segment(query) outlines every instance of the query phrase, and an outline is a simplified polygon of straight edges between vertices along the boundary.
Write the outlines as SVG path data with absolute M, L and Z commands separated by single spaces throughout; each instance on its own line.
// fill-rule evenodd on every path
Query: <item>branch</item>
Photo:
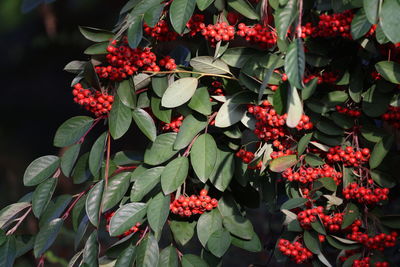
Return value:
M 32 205 L 18 220 L 17 218 L 18 223 L 11 229 L 6 233 L 7 236 L 10 235 L 14 234 L 15 232 L 26 218 L 32 210 Z
M 80 193 L 76 196 L 76 198 L 71 204 L 67 210 L 62 216 L 61 218 L 64 220 L 65 220 L 69 217 L 70 213 L 79 200 L 95 185 L 93 184 L 85 190 Z

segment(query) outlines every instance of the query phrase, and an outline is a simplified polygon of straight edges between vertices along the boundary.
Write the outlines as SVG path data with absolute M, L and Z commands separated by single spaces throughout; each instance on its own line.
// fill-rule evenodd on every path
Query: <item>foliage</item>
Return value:
M 394 134 L 400 127 L 399 88 L 400 80 L 398 14 L 400 5 L 397 0 L 370 1 L 236 0 L 129 0 L 121 10 L 119 21 L 112 31 L 88 27 L 79 27 L 83 37 L 95 43 L 85 51 L 87 61 L 72 61 L 64 69 L 76 75 L 72 83 L 73 100 L 91 114 L 72 117 L 58 128 L 53 146 L 68 148 L 61 157 L 49 155 L 38 158 L 26 168 L 23 184 L 32 188 L 33 194 L 0 210 L 0 266 L 12 266 L 16 258 L 31 250 L 41 266 L 67 220 L 71 219 L 76 236 L 77 253 L 70 261 L 70 266 L 96 266 L 107 262 L 116 266 L 220 266 L 222 258 L 232 245 L 256 254 L 264 247 L 247 214 L 250 208 L 266 207 L 271 214 L 280 216 L 280 236 L 269 256 L 280 262 L 290 259 L 299 264 L 311 262 L 316 266 L 333 266 L 332 258 L 337 257 L 338 266 L 358 266 L 367 263 L 385 267 L 392 259 L 383 257 L 385 249 L 396 245 L 400 217 L 384 207 L 390 203 L 397 187 L 396 166 L 399 161 Z M 148 144 L 145 151 L 114 151 L 115 140 L 129 137 L 129 129 L 140 131 Z M 39 232 L 24 243 L 15 232 L 31 212 L 39 221 Z M 86 188 L 76 194 L 53 197 L 59 180 L 68 178 Z M 105 231 L 113 245 L 100 255 L 101 240 L 97 237 Z M 92 144 L 87 144 L 87 136 L 95 127 L 105 129 Z M 28 10 L 45 1 L 24 1 L 23 10 Z M 202 245 L 194 252 L 192 244 Z

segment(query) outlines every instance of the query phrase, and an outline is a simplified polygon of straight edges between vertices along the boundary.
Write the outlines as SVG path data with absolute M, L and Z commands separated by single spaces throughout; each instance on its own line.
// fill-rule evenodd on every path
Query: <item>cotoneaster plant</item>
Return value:
M 82 106 L 82 112 L 61 125 L 54 136 L 54 146 L 66 150 L 61 156 L 48 155 L 36 159 L 27 168 L 22 181 L 33 191 L 17 202 L 0 210 L 0 266 L 12 266 L 16 258 L 32 250 L 39 266 L 45 265 L 48 251 L 64 226 L 75 231 L 76 254 L 70 261 L 70 266 L 221 266 L 230 247 L 235 246 L 252 253 L 264 253 L 262 266 L 283 265 L 285 261 L 316 266 L 399 266 L 394 257 L 400 226 L 398 167 L 400 160 L 395 137 L 399 128 L 400 40 L 400 2 L 396 0 L 278 0 L 247 1 L 243 0 L 130 0 L 122 8 L 117 25 L 110 31 L 88 27 L 79 27 L 83 36 L 95 43 L 84 51 L 81 61 L 72 61 L 64 69 L 76 75 L 71 84 L 71 100 Z M 129 129 L 142 132 L 148 147 L 143 151 L 114 151 L 115 140 L 126 137 Z M 53 197 L 59 180 L 81 185 L 82 191 Z M 28 215 L 37 217 L 38 233 L 27 238 L 19 228 Z M 267 210 L 268 216 L 249 219 L 248 210 L 259 208 Z M 105 131 L 91 143 L 87 139 L 95 127 Z M 256 231 L 252 223 L 259 225 L 270 230 Z

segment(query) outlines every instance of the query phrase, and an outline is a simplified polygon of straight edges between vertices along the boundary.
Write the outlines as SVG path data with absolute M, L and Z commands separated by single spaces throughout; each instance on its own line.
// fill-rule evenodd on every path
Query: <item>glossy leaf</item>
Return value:
M 400 9 L 400 5 L 399 1 L 395 0 L 385 0 L 382 5 L 381 7 L 380 14 L 379 19 L 380 17 L 380 26 L 381 26 L 384 33 L 391 42 L 396 43 L 400 42 L 400 33 L 398 30 L 398 26 L 400 23 L 400 17 L 396 15 Z
M 81 26 L 79 29 L 82 35 L 87 39 L 94 42 L 99 42 L 110 41 L 114 36 L 115 35 L 111 32 L 104 30 L 90 27 L 86 27 Z
M 68 148 L 64 153 L 61 158 L 61 170 L 65 176 L 69 177 L 71 174 L 73 168 L 79 155 L 81 144 L 75 144 Z
M 196 57 L 191 59 L 190 61 L 190 65 L 194 68 L 194 70 L 206 73 L 213 74 L 225 74 L 230 73 L 228 65 L 226 63 L 219 59 L 214 59 L 213 57 L 205 56 L 199 56 L 201 57 Z
M 92 175 L 89 168 L 89 157 L 90 153 L 88 152 L 84 154 L 83 154 L 78 160 L 72 173 L 72 176 L 74 184 L 80 184 L 86 182 Z
M 86 242 L 83 252 L 83 263 L 88 265 L 89 266 L 98 266 L 98 256 L 100 251 L 99 250 L 99 245 L 97 239 L 97 233 L 95 230 L 89 237 Z
M 99 182 L 89 191 L 86 201 L 85 209 L 90 221 L 93 225 L 97 227 L 99 223 L 100 211 L 101 205 L 104 189 L 104 180 L 103 180 Z
M 341 228 L 344 229 L 353 223 L 359 216 L 360 215 L 358 207 L 354 204 L 353 203 L 349 203 L 346 207 L 344 218 L 343 217 L 343 222 Z
M 143 172 L 138 179 L 136 179 L 134 184 L 132 188 L 130 197 L 131 201 L 139 201 L 157 185 L 160 182 L 162 171 L 163 173 L 164 167 L 159 166 L 161 167 L 157 167 L 150 169 L 149 169 Z
M 166 90 L 163 95 L 161 100 L 162 106 L 168 108 L 172 108 L 180 106 L 189 101 L 195 92 L 198 84 L 198 79 L 191 77 L 186 77 L 178 80 L 171 84 Z
M 184 254 L 181 261 L 182 265 L 182 267 L 209 267 L 209 266 L 203 259 L 196 255 L 192 254 Z
M 153 231 L 157 233 L 161 233 L 161 232 L 169 214 L 169 206 L 171 197 L 169 195 L 165 196 L 161 193 L 160 193 L 150 200 L 149 205 L 147 209 L 147 217 L 149 224 Z
M 118 257 L 116 263 L 115 262 L 115 267 L 122 267 L 129 266 L 133 266 L 135 259 L 136 246 L 130 245 L 124 250 L 122 252 Z
M 307 199 L 301 198 L 293 198 L 288 200 L 284 203 L 283 203 L 280 209 L 282 210 L 283 209 L 290 210 L 299 207 L 303 206 L 307 201 Z
M 376 24 L 378 20 L 379 14 L 379 0 L 363 0 L 363 5 L 364 11 L 368 20 L 371 24 Z
M 217 145 L 213 137 L 209 134 L 203 134 L 198 137 L 194 143 L 191 149 L 190 156 L 191 164 L 195 172 L 198 177 L 202 182 L 206 182 L 212 173 L 216 164 L 217 160 L 218 152 Z
M 178 244 L 183 246 L 187 244 L 192 238 L 194 234 L 194 229 L 196 225 L 196 222 L 176 221 L 171 221 L 169 226 L 173 234 L 174 239 Z
M 297 159 L 296 155 L 287 155 L 289 156 L 285 156 L 279 157 L 275 159 L 270 162 L 270 167 L 271 171 L 276 172 L 281 172 L 289 168 L 297 163 Z
M 186 178 L 188 174 L 189 168 L 189 161 L 187 157 L 178 157 L 167 164 L 161 176 L 161 184 L 163 191 L 165 194 L 169 194 L 175 191 L 178 187 L 182 185 Z
M 17 249 L 16 244 L 14 237 L 8 237 L 5 241 L 0 247 L 0 266 L 5 267 L 12 267 L 14 266 L 14 262 L 17 255 L 16 254 Z
M 53 220 L 61 216 L 61 215 L 65 210 L 70 203 L 72 198 L 70 195 L 60 195 L 53 199 L 48 205 L 46 209 L 41 216 L 39 223 L 39 227 L 43 227 L 48 224 Z
M 321 250 L 320 246 L 320 242 L 318 238 L 318 235 L 313 232 L 307 231 L 305 231 L 303 236 L 305 245 L 310 251 L 316 254 L 319 254 Z
M 371 156 L 369 160 L 369 164 L 371 169 L 373 169 L 379 166 L 382 162 L 391 148 L 394 141 L 394 137 L 395 136 L 391 135 L 387 137 L 384 137 L 383 139 L 376 143 L 371 153 Z
M 200 87 L 202 88 L 198 88 L 192 98 L 188 104 L 189 107 L 194 110 L 204 115 L 210 115 L 212 111 L 212 105 L 210 100 L 209 102 L 210 96 L 208 92 L 207 87 Z
M 287 110 L 287 116 L 286 125 L 291 128 L 295 128 L 297 126 L 301 119 L 303 114 L 303 106 L 297 90 L 297 89 L 291 86 L 290 86 L 288 91 Z
M 230 183 L 233 177 L 235 170 L 235 166 L 234 157 L 233 153 L 227 152 L 220 150 L 218 150 L 217 160 L 213 170 L 209 178 L 212 183 L 218 190 L 222 192 L 226 190 Z
M 58 180 L 57 178 L 53 178 L 46 181 L 45 181 L 38 186 L 35 190 L 33 194 L 32 201 L 32 210 L 34 214 L 38 219 L 40 216 L 46 208 L 50 201 L 56 188 Z
M 37 159 L 32 162 L 26 169 L 23 177 L 23 181 L 25 186 L 34 186 L 39 184 L 54 174 L 58 167 L 59 167 L 60 161 L 59 157 L 50 155 L 48 156 L 44 156 Z
M 299 155 L 303 154 L 307 147 L 312 137 L 312 133 L 309 133 L 305 135 L 299 140 L 297 150 Z
M 114 101 L 109 117 L 109 128 L 111 135 L 114 139 L 118 139 L 124 135 L 128 130 L 130 126 L 132 120 L 132 116 L 131 109 L 122 103 L 118 95 L 116 95 Z
M 132 114 L 133 114 L 133 119 L 139 128 L 144 134 L 147 137 L 152 141 L 155 141 L 157 135 L 156 128 L 153 118 L 145 111 L 142 109 L 135 109 Z
M 250 221 L 247 219 L 243 217 L 238 215 L 233 215 L 235 216 L 231 216 L 223 217 L 223 224 L 226 229 L 232 234 L 243 239 L 247 240 L 251 240 L 253 236 L 254 232 L 253 227 Z
M 105 132 L 101 135 L 100 135 L 93 145 L 90 152 L 89 157 L 89 168 L 91 172 L 94 176 L 97 175 L 101 167 L 101 165 L 103 161 L 106 144 L 108 134 L 109 133 Z
M 142 203 L 130 203 L 121 207 L 116 211 L 114 216 L 111 218 L 110 225 L 110 236 L 117 236 L 122 234 L 129 229 L 138 222 L 142 220 L 146 213 L 146 208 L 147 208 L 146 204 Z
M 168 160 L 178 152 L 177 150 L 174 150 L 173 146 L 175 142 L 177 135 L 176 133 L 166 133 L 158 136 L 154 142 L 146 149 L 144 156 L 144 163 L 151 165 L 158 165 Z
M 128 42 L 129 46 L 134 49 L 137 48 L 137 47 L 141 41 L 143 36 L 143 16 L 139 16 L 133 18 L 132 22 L 129 27 L 127 32 Z
M 31 206 L 31 204 L 27 202 L 21 202 L 17 203 L 14 203 L 7 206 L 0 210 L 0 228 L 2 228 L 6 225 L 8 221 L 12 219 L 12 218 L 23 210 Z
M 35 239 L 34 250 L 34 254 L 35 258 L 39 258 L 53 243 L 57 237 L 62 227 L 64 220 L 60 218 L 58 218 L 51 221 L 47 224 L 40 228 L 39 232 L 36 237 Z
M 125 173 L 120 173 L 114 176 L 108 181 L 108 185 L 104 192 L 102 200 L 103 209 L 104 211 L 108 210 L 113 207 L 120 202 L 120 201 L 124 196 L 128 190 L 130 185 L 130 173 L 128 172 L 123 172 Z
M 156 118 L 166 123 L 170 123 L 171 121 L 172 109 L 168 109 L 161 106 L 161 98 L 156 97 L 152 97 L 151 100 L 151 108 L 152 112 Z
M 159 255 L 159 249 L 157 241 L 153 235 L 151 234 L 150 234 L 142 240 L 137 248 L 136 261 L 136 266 L 141 267 L 153 267 L 158 265 Z
M 297 88 L 303 88 L 303 79 L 305 68 L 305 55 L 304 50 L 303 43 L 301 39 L 296 39 L 289 45 L 285 60 L 285 72 L 291 85 Z
M 231 243 L 235 246 L 251 252 L 260 252 L 262 249 L 262 245 L 260 240 L 256 233 L 254 233 L 252 238 L 250 239 L 252 240 L 245 240 L 238 238 L 234 236 L 230 237 L 232 238 Z
M 231 237 L 228 231 L 224 229 L 220 229 L 215 231 L 209 236 L 207 243 L 207 247 L 211 253 L 218 257 L 222 257 L 229 248 L 231 243 Z
M 365 35 L 370 29 L 372 25 L 371 24 L 368 19 L 366 13 L 364 9 L 360 9 L 355 15 L 352 21 L 351 26 L 351 32 L 352 36 L 354 39 L 358 39 Z
M 208 240 L 212 233 L 218 230 L 222 229 L 222 217 L 218 209 L 213 209 L 212 211 L 208 212 L 202 214 L 199 219 L 197 225 L 197 235 L 200 242 L 203 246 L 204 248 L 206 245 Z
M 297 0 L 289 0 L 284 7 L 278 9 L 275 21 L 276 23 L 276 28 L 278 33 L 278 37 L 283 40 L 285 39 L 289 28 L 296 18 L 297 17 L 298 9 L 298 4 Z
M 381 61 L 377 63 L 376 62 L 375 67 L 379 74 L 381 74 L 386 80 L 396 84 L 400 84 L 400 64 L 397 63 L 392 61 Z
M 176 250 L 177 249 L 172 246 L 168 246 L 161 251 L 159 258 L 158 267 L 177 267 L 179 266 L 179 262 L 178 257 Z
M 185 28 L 187 23 L 191 17 L 195 9 L 196 5 L 196 0 L 174 0 L 171 5 L 170 10 L 169 8 L 171 24 L 177 33 L 182 34 Z
M 245 0 L 229 0 L 227 1 L 229 6 L 238 12 L 242 15 L 250 19 L 256 20 L 254 19 L 259 19 L 259 15 L 255 11 L 251 5 Z

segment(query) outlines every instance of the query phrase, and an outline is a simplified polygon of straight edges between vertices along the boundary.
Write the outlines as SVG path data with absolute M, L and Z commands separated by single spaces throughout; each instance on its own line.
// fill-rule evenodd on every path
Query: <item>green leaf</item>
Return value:
M 308 146 L 309 143 L 313 135 L 312 133 L 308 133 L 310 134 L 306 134 L 299 140 L 297 148 L 298 154 L 299 156 L 302 155 Z
M 195 93 L 188 104 L 189 107 L 194 110 L 204 115 L 210 115 L 212 111 L 212 103 L 210 100 L 210 96 L 207 87 L 201 87 L 196 90 Z
M 383 187 L 390 188 L 394 187 L 396 184 L 396 183 L 392 177 L 388 174 L 380 171 L 378 170 L 372 170 L 370 173 L 372 179 L 379 185 Z
M 179 262 L 177 253 L 176 248 L 172 246 L 168 246 L 161 251 L 159 258 L 158 267 L 177 267 L 179 266 Z
M 196 255 L 192 254 L 184 254 L 181 260 L 182 263 L 182 267 L 209 267 L 209 266 L 203 259 Z
M 343 262 L 342 267 L 352 267 L 355 260 L 360 259 L 362 257 L 362 253 L 357 253 L 349 257 Z
M 206 245 L 208 240 L 212 233 L 218 230 L 222 229 L 222 217 L 218 209 L 213 209 L 212 211 L 208 212 L 202 214 L 199 219 L 197 225 L 197 235 L 200 242 L 203 246 L 204 248 Z
M 179 150 L 184 148 L 188 146 L 199 132 L 203 130 L 207 125 L 207 118 L 203 116 L 194 114 L 188 114 L 183 121 L 179 131 L 177 135 L 176 140 L 174 144 L 174 148 L 175 150 Z
M 108 53 L 107 50 L 108 45 L 109 47 L 109 42 L 103 42 L 99 43 L 96 43 L 87 48 L 84 52 L 84 54 L 89 55 L 103 55 Z
M 256 11 L 253 8 L 247 1 L 243 0 L 229 0 L 227 1 L 229 6 L 238 12 L 242 15 L 250 19 L 255 20 L 259 20 L 260 18 Z
M 363 5 L 364 11 L 366 14 L 368 21 L 372 24 L 377 24 L 379 15 L 379 4 L 380 0 L 363 0 Z
M 235 165 L 234 154 L 230 152 L 226 152 L 221 150 L 218 150 L 217 160 L 212 173 L 211 172 L 210 178 L 209 178 L 212 183 L 218 190 L 222 192 L 226 190 L 226 189 L 229 185 L 233 177 L 235 170 Z
M 50 202 L 47 207 L 43 214 L 41 216 L 39 223 L 39 227 L 43 227 L 48 224 L 53 220 L 61 216 L 61 215 L 70 203 L 72 198 L 70 195 L 60 195 L 55 198 L 51 201 Z
M 275 19 L 276 27 L 278 33 L 278 37 L 283 40 L 286 38 L 286 35 L 289 29 L 289 28 L 294 21 L 298 15 L 298 4 L 297 0 L 289 0 L 285 6 L 283 7 L 278 8 L 276 11 Z
M 304 198 L 293 198 L 286 201 L 286 202 L 282 204 L 280 208 L 281 210 L 284 209 L 290 210 L 295 208 L 303 206 L 308 200 Z
M 78 159 L 78 160 L 72 173 L 73 183 L 76 184 L 80 184 L 85 182 L 91 177 L 92 177 L 91 173 L 89 169 L 89 152 L 88 152 L 84 154 Z
M 64 220 L 60 218 L 56 218 L 48 223 L 41 227 L 35 239 L 34 250 L 34 254 L 35 258 L 39 258 L 53 243 L 57 237 L 62 227 Z
M 324 177 L 317 180 L 319 182 L 327 189 L 334 192 L 335 191 L 337 190 L 337 186 L 335 182 L 332 178 L 326 177 Z
M 147 209 L 147 218 L 150 226 L 155 233 L 160 234 L 167 219 L 169 214 L 169 209 L 170 199 L 171 199 L 169 195 L 165 196 L 160 192 L 160 193 L 150 200 L 149 205 Z
M 55 147 L 62 147 L 69 146 L 75 143 L 80 140 L 83 135 L 90 129 L 94 121 L 92 118 L 85 116 L 78 116 L 69 119 L 62 124 L 58 129 L 55 135 L 53 143 Z
M 303 106 L 297 90 L 294 86 L 289 86 L 288 94 L 287 107 L 287 116 L 286 125 L 291 128 L 295 128 L 298 124 L 300 121 L 303 114 Z
M 218 152 L 217 145 L 213 137 L 209 134 L 201 134 L 196 140 L 193 145 L 191 149 L 190 156 L 191 164 L 195 172 L 198 177 L 202 182 L 206 182 L 212 173 L 216 164 L 217 160 L 217 154 Z
M 326 163 L 320 158 L 320 157 L 315 154 L 312 154 L 310 153 L 306 155 L 305 159 L 306 163 L 312 166 L 313 167 L 320 166 Z
M 215 119 L 215 126 L 221 128 L 225 128 L 233 125 L 240 121 L 246 112 L 247 110 L 245 103 L 249 103 L 251 96 L 247 92 L 243 91 L 234 95 L 229 99 L 221 106 Z
M 184 30 L 186 27 L 186 23 L 188 22 L 192 15 L 195 9 L 196 5 L 196 0 L 174 0 L 171 5 L 170 9 L 169 10 L 171 23 L 174 29 L 177 33 L 182 34 Z
M 136 96 L 135 94 L 133 85 L 130 80 L 125 80 L 121 82 L 120 82 L 118 86 L 117 93 L 119 97 L 121 102 L 128 107 L 133 108 L 135 108 L 136 104 Z
M 144 134 L 147 137 L 152 141 L 156 141 L 155 140 L 157 136 L 156 127 L 154 121 L 150 115 L 145 111 L 142 109 L 138 108 L 133 111 L 133 119 L 137 125 L 138 127 Z
M 231 243 L 231 237 L 228 231 L 224 229 L 218 229 L 211 234 L 207 242 L 207 247 L 209 251 L 213 254 L 218 257 L 222 257 L 229 248 Z
M 318 78 L 313 78 L 311 81 L 306 84 L 301 92 L 301 96 L 303 100 L 306 100 L 310 98 L 314 93 L 317 87 L 318 83 Z
M 289 45 L 285 60 L 285 72 L 291 85 L 297 88 L 303 88 L 303 79 L 305 68 L 305 55 L 304 50 L 303 43 L 301 39 L 296 39 Z
M 177 135 L 176 133 L 166 133 L 158 136 L 154 142 L 150 144 L 150 146 L 146 149 L 144 157 L 144 163 L 151 165 L 158 165 L 163 163 L 168 160 L 178 152 L 177 150 L 174 150 L 173 146 L 176 139 Z
M 256 51 L 250 48 L 244 47 L 234 47 L 236 48 L 231 48 L 227 49 L 221 58 L 225 63 L 232 67 L 238 68 L 242 68 L 245 64 L 256 52 Z
M 160 182 L 160 178 L 162 173 L 164 169 L 164 167 L 160 166 L 162 167 L 157 167 L 147 170 L 142 174 L 141 174 L 139 178 L 135 180 L 135 183 L 132 189 L 130 197 L 131 201 L 139 201 L 148 193 Z
M 102 200 L 103 204 L 103 210 L 106 211 L 110 209 L 120 202 L 120 201 L 125 195 L 129 188 L 130 184 L 130 177 L 131 173 L 127 172 L 123 172 L 125 173 L 120 173 L 114 176 L 110 179 L 109 179 L 107 188 L 104 192 Z
M 181 185 L 182 185 L 186 178 L 188 174 L 189 166 L 189 161 L 187 157 L 178 157 L 167 164 L 161 176 L 161 183 L 163 191 L 165 194 L 169 194 L 173 192 Z
M 132 116 L 131 109 L 122 103 L 118 95 L 116 95 L 114 101 L 109 117 L 109 128 L 111 135 L 114 139 L 118 139 L 124 135 L 128 130 L 130 126 L 132 120 Z
M 157 76 L 157 75 L 152 77 L 151 82 L 153 91 L 155 92 L 157 96 L 161 98 L 168 87 L 169 85 L 168 80 L 168 76 Z
M 254 233 L 252 239 L 250 240 L 245 240 L 238 238 L 234 236 L 230 237 L 233 239 L 231 241 L 234 246 L 238 247 L 251 252 L 260 252 L 262 249 L 262 245 L 260 240 L 256 233 Z
M 303 237 L 305 245 L 310 251 L 316 254 L 320 254 L 321 250 L 320 246 L 320 242 L 318 238 L 318 235 L 313 232 L 308 231 L 304 231 Z
M 400 32 L 398 31 L 398 27 L 400 24 L 400 18 L 398 15 L 398 10 L 400 10 L 400 5 L 399 1 L 395 0 L 385 0 L 382 5 L 381 7 L 380 14 L 379 19 L 380 17 L 380 26 L 381 26 L 384 33 L 387 37 L 392 43 L 396 43 L 400 42 Z
M 65 71 L 75 74 L 79 74 L 84 68 L 84 67 L 87 62 L 88 61 L 71 61 L 71 62 L 67 64 L 64 68 Z
M 359 217 L 360 213 L 358 208 L 355 204 L 351 203 L 349 203 L 346 207 L 342 225 L 341 228 L 344 229 L 348 227 L 350 225 Z
M 344 134 L 344 130 L 333 123 L 333 121 L 326 119 L 322 119 L 316 124 L 316 128 L 323 133 L 329 135 L 342 135 Z
M 247 240 L 251 240 L 254 234 L 254 232 L 252 224 L 248 219 L 239 215 L 235 215 L 231 216 L 223 217 L 223 224 L 226 229 L 232 234 L 240 238 Z
M 214 59 L 213 57 L 207 56 L 200 56 L 198 57 L 192 58 L 190 61 L 190 65 L 196 70 L 204 73 L 213 74 L 225 74 L 230 73 L 229 67 L 226 63 L 219 59 Z
M 96 227 L 97 227 L 99 223 L 100 211 L 102 199 L 104 188 L 104 180 L 102 180 L 99 182 L 89 191 L 85 206 L 86 212 L 91 223 Z
M 87 39 L 94 42 L 102 42 L 109 41 L 114 38 L 114 33 L 104 30 L 96 28 L 79 26 L 79 29 L 82 35 Z
M 384 79 L 391 82 L 396 84 L 400 84 L 400 64 L 397 63 L 392 61 L 381 61 L 377 63 L 376 62 L 375 67 L 379 74 L 381 74 Z
M 321 234 L 326 235 L 326 231 L 323 224 L 322 224 L 320 220 L 316 220 L 316 221 L 311 223 L 312 229 L 313 229 L 317 232 Z
M 140 243 L 137 248 L 136 261 L 136 266 L 141 267 L 154 267 L 158 265 L 159 257 L 159 249 L 157 241 L 153 235 L 152 234 L 148 234 Z
M 358 244 L 346 244 L 341 242 L 330 236 L 326 236 L 326 238 L 329 244 L 335 248 L 341 250 L 350 250 L 359 248 L 361 246 Z
M 132 22 L 129 27 L 127 32 L 128 42 L 129 46 L 133 49 L 137 48 L 137 47 L 141 41 L 143 36 L 143 16 L 137 16 L 132 19 Z
M 340 127 L 345 129 L 349 129 L 353 127 L 354 125 L 354 119 L 344 114 L 343 114 L 336 112 L 334 113 L 332 113 L 331 116 L 330 116 L 333 122 Z
M 57 178 L 53 178 L 46 181 L 45 181 L 38 186 L 35 190 L 33 194 L 32 201 L 32 209 L 34 214 L 38 219 L 40 216 L 46 208 L 50 201 L 56 188 L 58 179 Z
M 98 139 L 96 140 L 91 149 L 89 157 L 89 168 L 92 174 L 95 176 L 97 175 L 101 167 L 103 161 L 105 148 L 108 134 L 109 133 L 105 132 L 101 135 L 100 135 Z
M 162 106 L 168 108 L 172 108 L 180 106 L 189 101 L 195 92 L 198 84 L 198 79 L 191 77 L 186 77 L 178 80 L 173 83 L 168 87 L 163 95 L 161 100 Z
M 61 169 L 62 171 L 65 176 L 69 177 L 77 159 L 78 158 L 81 146 L 81 144 L 75 144 L 68 148 L 64 153 L 61 158 L 61 165 L 60 163 Z
M 14 266 L 14 262 L 17 255 L 16 254 L 17 249 L 15 239 L 14 237 L 8 237 L 5 243 L 2 243 L 4 244 L 0 246 L 0 266 L 5 267 L 12 267 Z
M 129 203 L 119 208 L 111 219 L 110 224 L 110 236 L 117 236 L 121 235 L 126 231 L 130 229 L 133 225 L 142 220 L 146 213 L 146 209 L 147 207 L 145 203 Z
M 376 143 L 371 153 L 371 156 L 369 160 L 369 164 L 371 169 L 373 169 L 379 166 L 390 150 L 394 141 L 394 135 L 390 135 L 383 138 L 383 139 Z
M 157 4 L 148 10 L 144 15 L 144 22 L 150 27 L 155 27 L 155 26 L 159 20 L 165 6 L 165 4 Z
M 279 87 L 279 88 L 273 95 L 273 106 L 277 113 L 281 115 L 282 115 L 286 112 L 287 104 L 288 89 L 289 85 L 288 83 L 282 83 Z
M 7 241 L 7 237 L 5 233 L 1 228 L 0 231 L 0 246 L 2 245 Z
M 161 98 L 155 97 L 151 97 L 151 108 L 152 112 L 156 118 L 166 123 L 170 123 L 171 121 L 171 119 L 172 109 L 167 109 L 161 106 Z
M 284 156 L 274 159 L 270 162 L 270 170 L 274 172 L 282 172 L 288 168 L 289 168 L 296 164 L 297 163 L 297 159 L 296 155 L 287 155 L 289 156 Z
M 372 86 L 364 95 L 363 101 L 362 104 L 362 109 L 365 114 L 371 117 L 376 117 L 380 116 L 385 113 L 388 107 L 391 100 L 391 94 L 384 94 L 379 91 L 376 87 L 377 86 Z
M 367 18 L 366 11 L 365 13 L 364 9 L 360 9 L 354 16 L 354 17 L 351 24 L 351 33 L 354 40 L 358 39 L 364 36 L 370 29 L 372 25 L 371 24 Z
M 25 186 L 34 186 L 39 184 L 48 178 L 55 173 L 58 168 L 60 164 L 60 159 L 56 156 L 51 155 L 47 156 L 43 156 L 35 160 L 29 165 L 25 171 L 24 175 L 23 180 Z
M 196 222 L 176 221 L 171 221 L 169 225 L 173 234 L 174 239 L 178 244 L 183 246 L 187 244 L 192 238 L 194 234 L 194 229 L 196 225 Z
M 97 233 L 95 230 L 89 237 L 86 242 L 83 252 L 83 263 L 88 265 L 89 266 L 97 266 L 99 265 L 98 260 L 99 252 L 99 245 L 97 239 Z
M 136 248 L 134 245 L 130 245 L 120 253 L 115 264 L 115 267 L 120 267 L 133 266 L 135 260 L 135 256 Z

